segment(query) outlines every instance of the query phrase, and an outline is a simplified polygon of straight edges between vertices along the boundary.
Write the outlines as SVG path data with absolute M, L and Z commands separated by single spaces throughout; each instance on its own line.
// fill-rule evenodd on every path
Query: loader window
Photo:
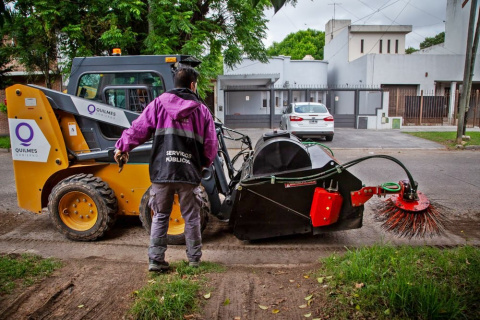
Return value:
M 86 99 L 95 100 L 129 110 L 136 111 L 140 111 L 136 102 L 128 99 L 129 93 L 125 90 L 130 88 L 135 90 L 139 87 L 145 88 L 147 92 L 140 94 L 148 99 L 147 104 L 155 98 L 165 92 L 165 87 L 163 79 L 159 74 L 152 72 L 124 72 L 120 73 L 95 73 L 82 75 L 79 81 L 76 95 Z M 118 87 L 118 91 L 111 91 L 113 87 Z M 110 91 L 108 93 L 108 99 L 106 92 L 107 86 Z M 131 102 L 135 102 L 133 106 L 129 106 Z M 122 97 L 125 102 L 121 103 Z

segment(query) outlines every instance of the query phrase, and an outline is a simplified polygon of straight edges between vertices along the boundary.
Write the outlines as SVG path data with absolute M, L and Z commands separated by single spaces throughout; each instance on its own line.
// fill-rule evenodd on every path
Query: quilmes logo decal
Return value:
M 90 100 L 80 98 L 76 97 L 71 97 L 72 101 L 74 104 L 79 114 L 86 117 L 102 121 L 123 127 L 125 128 L 129 128 L 131 124 L 127 118 L 124 111 L 115 107 L 100 103 L 94 103 Z
M 108 109 L 96 106 L 92 104 L 90 104 L 89 106 L 88 104 L 87 110 L 90 115 L 95 115 L 103 116 L 109 118 L 114 119 L 116 115 L 116 112 Z
M 96 108 L 93 104 L 89 104 L 91 105 L 88 105 L 87 110 L 90 115 L 94 114 L 96 110 Z
M 35 162 L 47 162 L 51 146 L 35 120 L 29 119 L 9 119 L 10 134 L 12 147 L 12 158 L 15 160 Z
M 34 130 L 28 123 L 22 122 L 16 126 L 15 131 L 16 136 L 21 143 L 19 144 L 26 147 L 31 145 L 31 141 L 33 140 L 34 136 Z

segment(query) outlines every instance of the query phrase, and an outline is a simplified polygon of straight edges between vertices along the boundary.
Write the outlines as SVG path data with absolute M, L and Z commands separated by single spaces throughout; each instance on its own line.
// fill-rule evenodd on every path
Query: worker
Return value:
M 167 231 L 175 193 L 178 194 L 182 217 L 185 221 L 185 229 L 186 253 L 190 267 L 198 267 L 202 254 L 201 250 L 202 246 L 200 218 L 200 200 L 196 197 L 201 179 L 201 171 L 211 165 L 218 149 L 218 143 L 212 115 L 208 109 L 200 100 L 196 93 L 198 73 L 193 67 L 184 66 L 176 70 L 174 77 L 175 89 L 166 92 L 152 101 L 132 124 L 130 128 L 123 131 L 122 135 L 116 144 L 114 160 L 128 162 L 128 153 L 137 146 L 142 144 L 154 136 L 149 168 L 150 178 L 152 183 L 149 204 L 154 213 L 152 220 L 150 239 L 150 245 L 148 250 L 149 264 L 149 271 L 159 272 L 169 270 L 169 264 L 165 260 L 165 252 L 167 248 Z

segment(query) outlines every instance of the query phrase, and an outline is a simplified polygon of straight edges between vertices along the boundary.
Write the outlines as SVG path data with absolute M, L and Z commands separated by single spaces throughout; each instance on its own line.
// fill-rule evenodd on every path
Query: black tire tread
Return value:
M 56 228 L 68 238 L 72 240 L 81 241 L 94 241 L 103 236 L 106 232 L 112 228 L 116 221 L 118 208 L 117 200 L 113 190 L 102 179 L 91 174 L 80 173 L 66 178 L 58 183 L 52 190 L 48 199 L 48 208 L 51 219 Z M 76 232 L 64 225 L 59 216 L 58 207 L 58 202 L 61 196 L 70 190 L 77 190 L 88 191 L 92 192 L 94 197 L 97 195 L 97 200 L 102 201 L 99 205 L 105 208 L 104 212 L 100 212 L 102 208 L 98 208 L 98 219 L 102 219 L 101 223 L 93 228 L 84 232 Z M 90 198 L 93 195 L 89 194 Z

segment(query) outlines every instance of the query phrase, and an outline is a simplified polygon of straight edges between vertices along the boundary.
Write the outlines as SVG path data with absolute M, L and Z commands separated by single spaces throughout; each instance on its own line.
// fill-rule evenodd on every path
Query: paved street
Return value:
M 453 151 L 445 149 L 440 145 L 409 136 L 398 131 L 376 131 L 339 129 L 333 143 L 325 143 L 331 146 L 337 160 L 341 163 L 369 155 L 386 154 L 397 158 L 404 163 L 419 184 L 419 190 L 426 194 L 433 204 L 445 212 L 451 220 L 447 225 L 447 232 L 444 236 L 424 239 L 399 239 L 383 231 L 372 217 L 380 200 L 375 197 L 366 204 L 364 226 L 359 229 L 330 233 L 314 237 L 298 236 L 250 243 L 238 240 L 230 232 L 227 224 L 212 217 L 204 235 L 204 256 L 206 260 L 232 264 L 287 264 L 310 263 L 318 257 L 336 251 L 384 242 L 396 244 L 429 245 L 448 247 L 467 243 L 480 246 L 480 200 L 479 196 L 480 182 L 480 151 Z M 65 259 L 74 258 L 99 257 L 116 260 L 144 261 L 148 237 L 136 218 L 120 219 L 112 232 L 100 241 L 88 243 L 73 242 L 66 239 L 54 229 L 47 214 L 39 215 L 20 210 L 16 204 L 16 195 L 10 154 L 3 152 L 0 156 L 0 194 L 2 198 L 0 205 L 0 253 L 34 252 L 45 256 L 59 256 Z M 376 185 L 386 182 L 396 182 L 407 177 L 396 163 L 383 159 L 372 159 L 348 169 L 366 185 Z M 169 260 L 184 259 L 184 247 L 173 246 L 167 253 Z M 256 131 L 257 137 L 263 132 Z

